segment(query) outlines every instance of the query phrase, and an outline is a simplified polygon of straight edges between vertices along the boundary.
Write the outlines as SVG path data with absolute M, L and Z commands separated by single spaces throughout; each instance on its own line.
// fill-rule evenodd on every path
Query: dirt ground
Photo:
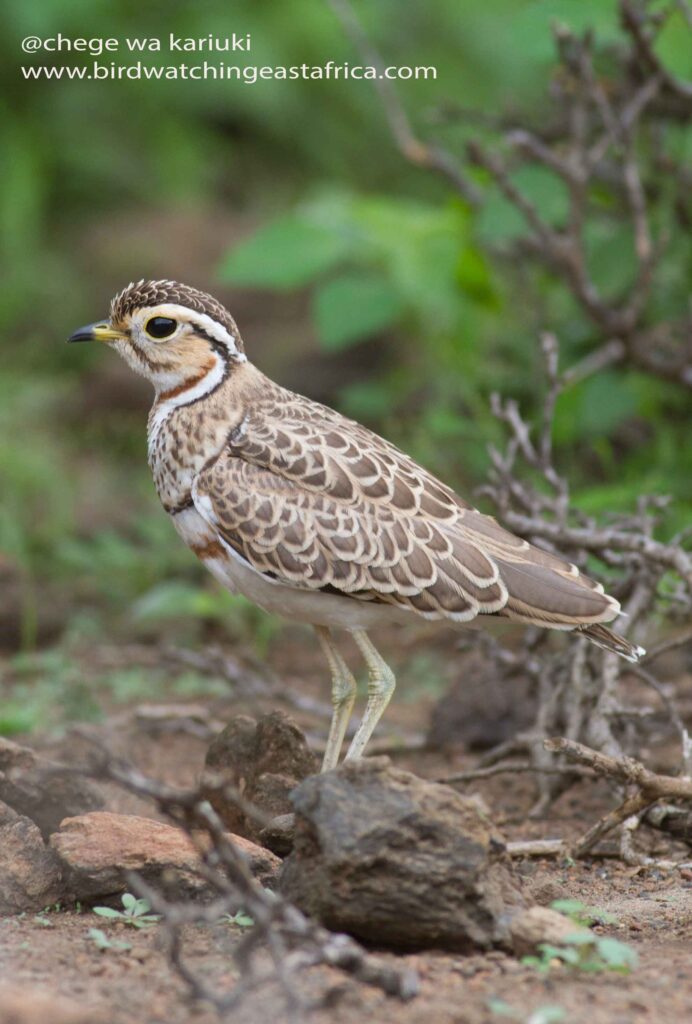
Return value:
M 515 863 L 525 893 L 544 906 L 567 896 L 612 914 L 616 921 L 595 929 L 624 941 L 639 954 L 639 966 L 628 976 L 614 973 L 576 974 L 559 965 L 544 975 L 499 951 L 468 956 L 435 952 L 398 956 L 382 951 L 383 957 L 415 967 L 421 979 L 420 995 L 404 1005 L 331 969 L 315 968 L 303 974 L 303 992 L 316 1006 L 312 1020 L 340 1024 L 396 1020 L 402 1024 L 472 1024 L 505 1020 L 544 1024 L 555 1021 L 615 1024 L 643 1021 L 670 1024 L 692 1020 L 692 871 L 631 867 L 611 857 L 577 863 L 530 859 Z M 158 927 L 137 930 L 97 918 L 88 906 L 0 919 L 0 1024 L 79 1024 L 88 1020 L 105 1024 L 209 1024 L 217 1019 L 209 1006 L 189 1003 L 183 983 L 170 972 Z M 140 703 L 111 712 L 103 723 L 85 730 L 160 779 L 183 784 L 196 781 L 209 738 L 189 726 L 190 717 L 173 718 L 164 725 Z M 558 799 L 544 821 L 526 818 L 536 794 L 531 777 L 497 776 L 464 785 L 464 792 L 481 794 L 507 839 L 570 837 L 580 834 L 612 804 L 604 784 L 583 780 Z M 239 712 L 257 715 L 280 706 L 291 713 L 318 748 L 326 733 L 326 719 L 310 701 L 328 702 L 327 682 L 319 656 L 299 635 L 272 652 L 274 668 L 281 671 L 289 701 L 276 696 L 195 700 L 213 726 Z M 380 743 L 399 766 L 434 780 L 473 765 L 478 756 L 462 749 L 446 754 L 421 747 L 436 695 L 414 689 L 413 699 L 395 699 Z M 237 926 L 221 923 L 211 929 L 190 928 L 187 938 L 187 958 L 220 986 L 232 986 L 235 970 L 230 954 L 241 933 Z M 230 1016 L 249 1024 L 288 1020 L 282 994 L 275 988 L 262 988 Z M 87 742 L 70 733 L 64 738 L 32 737 L 29 741 L 53 756 L 79 761 Z M 113 790 L 108 809 L 152 815 L 152 810 L 133 797 Z M 87 933 L 100 926 L 112 940 L 127 940 L 130 950 L 99 950 Z M 665 840 L 649 839 L 648 853 L 671 854 Z M 653 754 L 657 767 L 671 755 L 663 743 Z M 454 652 L 442 647 L 443 660 Z M 402 661 L 411 652 L 399 650 Z

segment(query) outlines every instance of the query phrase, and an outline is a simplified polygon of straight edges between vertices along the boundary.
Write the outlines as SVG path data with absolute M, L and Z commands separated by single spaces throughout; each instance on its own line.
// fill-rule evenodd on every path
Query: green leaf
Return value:
M 474 246 L 466 245 L 459 254 L 456 275 L 458 284 L 464 292 L 483 306 L 490 309 L 497 309 L 499 305 L 499 296 L 493 284 L 490 267 L 487 260 L 482 252 Z
M 90 928 L 88 931 L 88 936 L 94 941 L 98 948 L 104 950 L 110 948 L 111 942 L 103 931 L 103 930 L 95 928 Z
M 88 935 L 100 950 L 104 951 L 109 949 L 123 951 L 128 951 L 132 949 L 131 943 L 121 940 L 110 940 L 107 936 L 101 929 L 93 928 L 88 929 Z
M 403 311 L 403 304 L 398 292 L 389 282 L 373 273 L 353 273 L 340 276 L 319 287 L 314 294 L 313 312 L 323 347 L 331 351 L 337 351 L 366 338 L 389 326 L 399 318 Z
M 102 906 L 97 907 L 93 907 L 93 912 L 96 914 L 105 918 L 114 919 L 122 919 L 124 915 L 122 912 L 113 908 Z
M 586 910 L 586 906 L 581 900 L 566 898 L 564 899 L 556 899 L 549 904 L 551 908 L 561 913 L 571 916 L 582 914 Z
M 132 893 L 124 893 L 121 898 L 121 902 L 126 910 L 138 912 L 135 908 L 136 908 L 139 901 L 137 899 Z M 148 903 L 145 909 L 149 909 Z
M 244 911 L 240 910 L 235 915 L 227 915 L 228 923 L 236 925 L 242 928 L 246 928 L 254 926 L 254 919 Z
M 624 943 L 612 937 L 600 937 L 597 941 L 597 950 L 598 954 L 604 962 L 608 969 L 618 971 L 627 972 L 637 967 L 638 957 L 635 951 Z
M 562 1007 L 555 1005 L 548 1005 L 537 1008 L 529 1017 L 526 1024 L 557 1024 L 565 1018 L 566 1012 Z
M 348 240 L 337 232 L 313 223 L 298 213 L 284 216 L 263 228 L 230 251 L 220 269 L 221 280 L 238 285 L 286 290 L 302 287 L 333 267 L 344 258 L 348 248 Z
M 518 1015 L 516 1010 L 509 1004 L 505 1001 L 499 998 L 492 997 L 487 1000 L 487 1006 L 492 1014 L 503 1017 L 508 1017 L 513 1019 L 517 1019 Z

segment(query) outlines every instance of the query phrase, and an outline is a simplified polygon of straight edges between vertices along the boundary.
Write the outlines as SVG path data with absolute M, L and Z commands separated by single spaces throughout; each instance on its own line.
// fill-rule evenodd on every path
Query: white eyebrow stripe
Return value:
M 168 303 L 150 307 L 152 316 L 163 316 L 189 323 L 194 327 L 195 322 L 200 325 L 205 332 L 225 346 L 231 355 L 238 361 L 246 361 L 246 356 L 237 348 L 237 339 L 227 331 L 225 327 L 208 315 L 182 305 L 173 303 Z

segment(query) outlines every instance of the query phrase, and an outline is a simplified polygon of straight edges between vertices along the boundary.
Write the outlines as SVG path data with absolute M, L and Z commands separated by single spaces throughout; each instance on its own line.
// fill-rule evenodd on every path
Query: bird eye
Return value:
M 158 316 L 149 319 L 145 326 L 146 331 L 152 338 L 159 339 L 164 339 L 171 336 L 175 331 L 177 327 L 177 321 L 171 318 Z

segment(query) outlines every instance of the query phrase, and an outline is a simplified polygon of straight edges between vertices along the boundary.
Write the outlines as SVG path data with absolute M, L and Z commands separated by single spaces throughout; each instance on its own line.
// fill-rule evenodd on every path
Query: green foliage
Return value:
M 145 899 L 139 899 L 129 893 L 124 893 L 121 898 L 123 911 L 106 906 L 93 906 L 93 912 L 101 917 L 140 929 L 150 927 L 158 923 L 160 919 L 160 915 L 150 913 L 151 908 L 149 902 Z
M 527 1015 L 513 1007 L 503 999 L 493 998 L 487 1001 L 488 1008 L 494 1016 L 505 1018 L 525 1024 L 558 1024 L 566 1018 L 566 1012 L 562 1007 L 555 1005 L 543 1005 Z
M 291 290 L 309 283 L 318 275 L 327 271 L 339 262 L 345 251 L 344 240 L 323 226 L 302 218 L 297 213 L 281 217 L 257 232 L 241 246 L 230 252 L 221 268 L 222 277 L 238 285 Z
M 357 273 L 344 273 L 315 289 L 313 312 L 316 325 L 324 348 L 330 351 L 337 351 L 394 325 L 404 309 L 401 297 L 388 281 L 373 274 Z
M 88 936 L 100 951 L 106 951 L 110 950 L 115 951 L 126 952 L 132 950 L 132 944 L 123 940 L 110 939 L 102 929 L 94 928 L 89 928 L 87 934 Z
M 225 697 L 228 693 L 228 684 L 222 679 L 187 671 L 175 674 L 165 667 L 155 668 L 127 667 L 108 670 L 99 670 L 84 664 L 84 653 L 79 644 L 66 641 L 62 645 L 39 652 L 19 654 L 10 660 L 0 711 L 0 735 L 12 736 L 36 731 L 60 731 L 74 721 L 99 721 L 109 703 L 121 704 L 144 700 L 154 701 L 172 697 L 187 699 L 198 697 Z
M 254 926 L 254 919 L 242 910 L 238 910 L 234 915 L 226 914 L 223 919 L 229 924 L 236 926 L 242 929 L 248 928 Z
M 538 946 L 538 955 L 524 956 L 521 963 L 535 968 L 542 974 L 548 973 L 555 964 L 562 964 L 575 972 L 588 973 L 614 972 L 628 975 L 637 966 L 638 960 L 636 952 L 626 944 L 612 937 L 594 935 L 583 931 L 566 936 L 561 945 L 542 943 Z
M 588 906 L 576 899 L 565 898 L 552 901 L 550 905 L 552 909 L 567 916 L 577 925 L 581 927 L 590 927 L 594 925 L 613 924 L 617 923 L 617 919 L 612 914 L 599 908 Z

